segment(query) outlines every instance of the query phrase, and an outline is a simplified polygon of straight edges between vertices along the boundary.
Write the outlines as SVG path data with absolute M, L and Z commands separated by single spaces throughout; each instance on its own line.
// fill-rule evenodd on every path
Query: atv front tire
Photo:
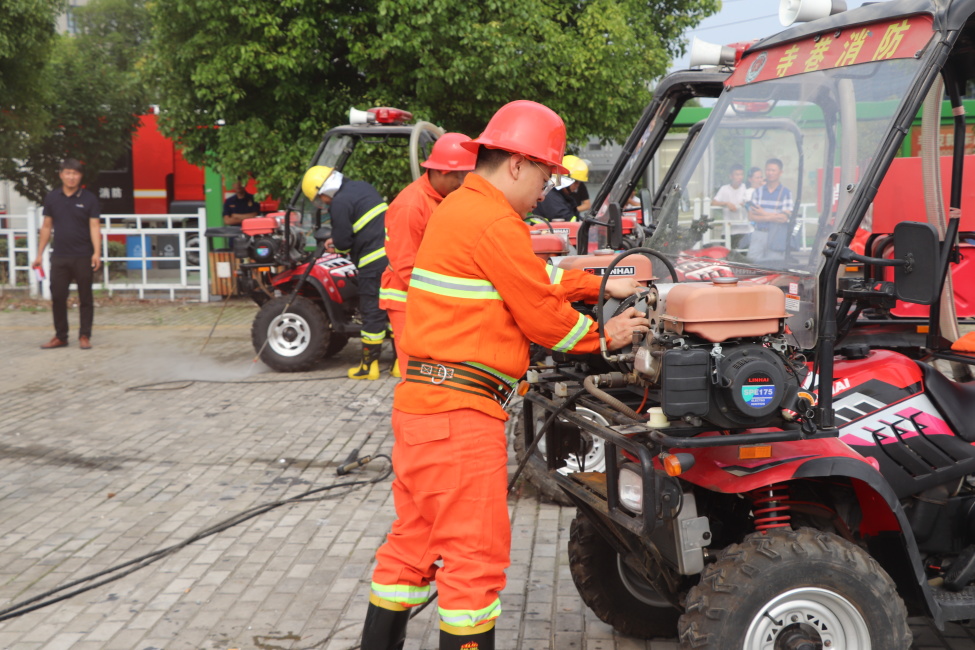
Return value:
M 748 535 L 742 543 L 730 546 L 720 552 L 717 561 L 705 568 L 698 585 L 689 591 L 686 601 L 686 612 L 679 622 L 679 642 L 682 649 L 743 650 L 789 648 L 842 648 L 846 650 L 908 650 L 912 641 L 905 606 L 888 574 L 865 551 L 833 534 L 807 528 L 796 530 L 782 529 Z
M 620 560 L 618 553 L 602 536 L 586 516 L 579 512 L 571 524 L 568 554 L 572 578 L 582 599 L 598 618 L 625 635 L 645 639 L 661 637 L 672 638 L 676 636 L 678 622 L 681 612 Z
M 297 297 L 285 313 L 288 297 L 279 297 L 266 302 L 259 311 L 252 325 L 252 343 L 261 360 L 273 370 L 281 372 L 299 372 L 309 370 L 324 357 L 330 344 L 331 332 L 326 315 L 320 307 L 309 299 Z

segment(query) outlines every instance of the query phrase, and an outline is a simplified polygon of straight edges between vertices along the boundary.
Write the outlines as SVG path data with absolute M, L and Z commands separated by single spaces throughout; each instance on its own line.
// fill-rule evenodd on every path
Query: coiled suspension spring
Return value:
M 771 486 L 754 490 L 748 494 L 753 503 L 753 513 L 755 530 L 760 532 L 776 528 L 789 528 L 791 517 L 790 494 L 788 484 L 780 483 Z

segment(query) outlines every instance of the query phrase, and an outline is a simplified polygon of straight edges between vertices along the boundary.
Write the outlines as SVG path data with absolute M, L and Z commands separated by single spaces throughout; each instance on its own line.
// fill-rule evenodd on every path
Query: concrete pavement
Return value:
M 93 349 L 39 350 L 52 333 L 50 311 L 0 311 L 0 386 L 4 416 L 0 422 L 0 608 L 187 539 L 204 528 L 249 509 L 340 482 L 334 470 L 357 447 L 364 454 L 390 453 L 392 441 L 388 418 L 395 379 L 359 383 L 344 377 L 359 352 L 356 343 L 308 373 L 281 375 L 252 362 L 249 327 L 257 308 L 237 299 L 225 305 L 133 303 L 96 308 Z M 356 646 L 367 601 L 372 557 L 394 517 L 388 479 L 373 484 L 318 493 L 315 500 L 281 506 L 194 543 L 125 577 L 33 612 L 0 623 L 0 648 L 20 650 L 232 650 L 345 650 Z M 674 640 L 641 641 L 617 635 L 582 604 L 569 575 L 566 548 L 573 509 L 539 503 L 528 486 L 509 498 L 513 529 L 513 550 L 498 637 L 498 648 L 608 650 L 675 650 Z M 914 621 L 915 649 L 975 649 L 975 635 L 958 625 L 941 635 L 923 621 Z M 431 606 L 410 623 L 406 650 L 437 648 L 436 609 Z M 369 480 L 381 477 L 385 463 L 378 459 L 349 478 Z

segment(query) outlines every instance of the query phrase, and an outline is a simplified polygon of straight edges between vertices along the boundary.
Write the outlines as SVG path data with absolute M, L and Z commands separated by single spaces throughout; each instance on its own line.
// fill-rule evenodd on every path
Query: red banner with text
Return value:
M 829 31 L 798 41 L 787 43 L 768 49 L 747 54 L 726 83 L 730 87 L 799 74 L 891 59 L 913 58 L 921 52 L 933 36 L 932 18 L 928 15 L 917 15 L 904 18 L 850 27 L 840 31 Z

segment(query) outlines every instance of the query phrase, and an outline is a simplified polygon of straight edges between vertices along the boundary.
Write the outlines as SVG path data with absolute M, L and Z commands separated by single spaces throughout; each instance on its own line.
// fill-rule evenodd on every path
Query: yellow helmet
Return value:
M 304 175 L 302 182 L 302 192 L 310 201 L 314 201 L 318 195 L 320 189 L 332 172 L 333 168 L 319 165 L 311 167 Z
M 583 182 L 587 182 L 589 175 L 589 168 L 585 161 L 574 155 L 567 155 L 563 157 L 562 165 L 569 170 L 569 175 L 572 179 Z

